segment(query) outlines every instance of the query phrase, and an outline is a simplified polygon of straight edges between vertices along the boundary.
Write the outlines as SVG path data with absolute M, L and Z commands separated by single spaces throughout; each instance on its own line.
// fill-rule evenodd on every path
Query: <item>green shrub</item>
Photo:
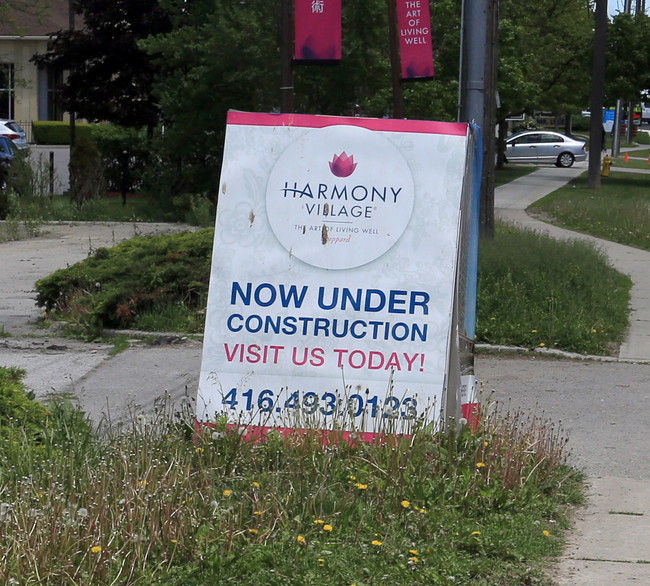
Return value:
M 70 125 L 68 122 L 48 121 L 35 121 L 32 123 L 33 135 L 33 139 L 37 145 L 70 145 Z M 92 130 L 92 125 L 84 123 L 75 123 L 75 138 L 77 139 L 82 136 L 90 137 Z
M 109 191 L 120 191 L 122 187 L 125 156 L 128 163 L 126 191 L 141 190 L 143 183 L 143 175 L 150 162 L 150 149 L 149 140 L 144 130 L 133 129 L 107 124 L 93 125 L 92 132 L 93 138 L 101 154 L 104 172 L 104 176 Z
M 84 261 L 58 271 L 36 283 L 38 305 L 72 319 L 91 332 L 98 332 L 104 327 L 130 327 L 140 314 L 180 302 L 194 311 L 203 309 L 209 282 L 213 229 L 205 229 L 197 232 L 134 238 L 110 249 L 100 248 Z
M 27 197 L 31 195 L 33 186 L 34 173 L 26 155 L 22 153 L 18 153 L 14 159 L 9 169 L 7 176 L 7 189 L 11 191 L 16 195 L 22 197 Z
M 589 132 L 591 127 L 591 119 L 587 117 L 578 116 L 574 116 L 572 119 L 572 127 L 573 131 L 585 132 Z
M 216 207 L 215 202 L 210 200 L 209 196 L 196 194 L 184 194 L 173 198 L 173 203 L 179 216 L 183 218 L 187 224 L 203 227 L 213 226 L 215 222 Z
M 41 432 L 46 422 L 47 412 L 44 406 L 33 400 L 33 396 L 26 392 L 22 380 L 25 374 L 24 370 L 14 367 L 0 367 L 0 442 L 13 438 L 18 429 L 27 436 L 34 436 Z
M 106 185 L 104 178 L 101 156 L 92 137 L 83 135 L 78 137 L 72 150 L 71 148 L 69 169 L 70 173 L 70 198 L 81 206 L 85 201 L 98 198 L 105 193 Z

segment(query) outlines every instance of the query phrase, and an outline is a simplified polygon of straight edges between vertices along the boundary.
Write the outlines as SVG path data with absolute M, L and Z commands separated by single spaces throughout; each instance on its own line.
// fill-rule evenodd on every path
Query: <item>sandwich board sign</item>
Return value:
M 311 428 L 368 434 L 407 433 L 415 426 L 439 420 L 451 385 L 450 359 L 457 350 L 458 323 L 454 323 L 458 298 L 459 248 L 464 246 L 463 221 L 473 130 L 467 124 L 424 121 L 230 112 L 228 118 L 216 221 L 196 420 L 206 423 L 224 418 L 231 424 L 264 429 Z

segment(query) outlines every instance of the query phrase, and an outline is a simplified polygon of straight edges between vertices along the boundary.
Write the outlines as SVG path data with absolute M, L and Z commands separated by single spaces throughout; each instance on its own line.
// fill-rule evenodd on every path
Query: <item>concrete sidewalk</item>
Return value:
M 643 422 L 625 426 L 626 413 L 637 413 L 650 396 L 650 370 L 646 376 L 641 375 L 633 386 L 624 372 L 619 372 L 610 392 L 611 410 L 600 409 L 600 417 L 593 418 L 593 410 L 584 407 L 591 415 L 591 434 L 594 444 L 610 443 L 612 426 L 619 422 L 624 424 L 617 430 L 619 437 L 610 448 L 610 455 L 620 460 L 638 457 L 636 466 L 630 462 L 625 475 L 611 475 L 616 466 L 608 466 L 606 454 L 587 466 L 589 489 L 587 506 L 578 513 L 565 555 L 554 570 L 553 578 L 558 586 L 616 586 L 626 584 L 650 584 L 650 485 L 644 471 L 649 467 L 642 461 L 649 448 Z M 569 169 L 543 168 L 497 189 L 495 195 L 495 213 L 498 218 L 562 239 L 579 239 L 589 241 L 602 250 L 615 268 L 632 277 L 630 329 L 619 353 L 619 363 L 650 363 L 650 253 L 555 227 L 530 217 L 525 211 L 528 206 L 587 170 L 587 163 L 581 163 Z M 619 392 L 615 387 L 629 387 L 631 404 L 616 399 Z M 535 403 L 531 410 L 537 409 L 541 395 L 528 396 L 521 401 L 513 398 L 513 406 L 526 401 Z M 576 412 L 564 414 L 569 419 L 581 416 L 579 405 Z M 592 400 L 606 401 L 605 397 L 593 393 Z M 571 393 L 571 389 L 565 387 L 562 392 Z M 632 379 L 640 374 L 630 372 Z M 565 410 L 568 401 L 562 401 Z

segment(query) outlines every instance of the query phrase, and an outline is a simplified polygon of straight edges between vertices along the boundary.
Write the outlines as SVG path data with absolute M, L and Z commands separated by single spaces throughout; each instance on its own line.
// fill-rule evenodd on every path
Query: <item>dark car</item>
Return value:
M 553 163 L 560 167 L 571 167 L 575 161 L 586 161 L 587 153 L 584 141 L 580 141 L 556 132 L 548 131 L 534 130 L 519 133 L 511 136 L 506 141 L 506 151 L 505 156 L 507 162 L 530 162 L 539 163 L 548 162 Z
M 9 168 L 17 155 L 17 149 L 12 140 L 9 139 L 3 136 L 0 136 L 0 189 L 3 189 L 5 185 Z
M 28 149 L 28 144 L 25 131 L 16 121 L 8 119 L 0 119 L 0 136 L 4 136 L 12 140 L 16 147 L 20 150 Z

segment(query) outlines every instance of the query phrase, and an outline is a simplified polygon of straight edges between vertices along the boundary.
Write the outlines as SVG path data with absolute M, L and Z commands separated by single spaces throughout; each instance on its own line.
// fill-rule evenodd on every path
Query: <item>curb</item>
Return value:
M 500 345 L 476 344 L 474 348 L 490 353 L 519 354 L 529 355 L 536 354 L 547 357 L 560 358 L 571 360 L 606 362 L 640 364 L 650 364 L 650 359 L 628 359 L 609 356 L 590 355 L 586 355 L 564 351 L 558 349 L 540 348 L 514 347 Z

